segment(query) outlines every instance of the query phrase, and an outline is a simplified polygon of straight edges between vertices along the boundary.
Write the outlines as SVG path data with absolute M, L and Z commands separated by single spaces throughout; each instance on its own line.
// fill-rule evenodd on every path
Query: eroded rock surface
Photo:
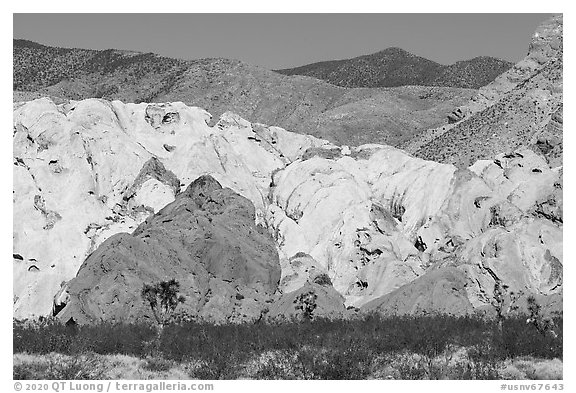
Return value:
M 176 278 L 181 286 L 181 294 L 187 298 L 178 311 L 220 322 L 246 318 L 254 319 L 260 315 L 262 305 L 276 290 L 280 277 L 280 266 L 274 242 L 263 228 L 255 224 L 255 211 L 251 202 L 227 188 L 223 188 L 212 176 L 202 176 L 197 179 L 171 203 L 149 218 L 131 234 L 116 234 L 105 241 L 81 266 L 76 277 L 67 283 L 63 292 L 56 300 L 57 317 L 66 322 L 71 318 L 78 323 L 96 322 L 101 320 L 131 322 L 153 318 L 148 305 L 141 299 L 140 292 L 144 284 L 151 284 Z
M 416 158 L 400 150 L 383 145 L 337 146 L 312 137 L 290 133 L 280 128 L 252 124 L 231 113 L 224 114 L 213 127 L 208 126 L 209 113 L 180 104 L 126 104 L 95 99 L 58 105 L 45 98 L 18 106 L 14 113 L 14 312 L 16 317 L 57 313 L 60 318 L 88 322 L 98 320 L 138 319 L 150 314 L 138 295 L 143 283 L 178 278 L 188 300 L 181 308 L 190 314 L 218 321 L 258 320 L 268 311 L 272 314 L 295 313 L 294 298 L 309 290 L 317 292 L 318 314 L 330 315 L 355 306 L 384 313 L 449 312 L 460 314 L 494 311 L 496 286 L 506 287 L 507 305 L 522 304 L 531 293 L 550 308 L 561 309 L 563 281 L 563 170 L 552 150 L 524 148 L 504 152 L 465 168 Z
M 149 216 L 173 201 L 178 193 L 201 175 L 210 174 L 225 186 L 248 198 L 256 207 L 256 221 L 262 223 L 265 213 L 271 174 L 296 159 L 309 148 L 324 145 L 326 141 L 303 135 L 294 135 L 280 128 L 252 124 L 232 114 L 224 114 L 215 127 L 208 126 L 211 115 L 202 109 L 189 107 L 181 103 L 153 104 L 126 104 L 116 101 L 93 99 L 56 105 L 48 97 L 17 105 L 14 111 L 13 159 L 14 199 L 13 249 L 22 259 L 14 259 L 14 315 L 19 318 L 35 315 L 48 315 L 52 309 L 52 297 L 60 290 L 62 282 L 74 277 L 83 261 L 105 240 L 116 233 L 131 232 Z
M 279 245 L 283 270 L 282 287 L 300 286 L 306 276 L 295 268 L 295 260 L 299 269 L 325 271 L 336 289 L 346 298 L 346 305 L 359 307 L 381 297 L 378 309 L 387 312 L 442 311 L 457 303 L 454 314 L 494 308 L 494 285 L 507 284 L 509 296 L 519 302 L 529 294 L 556 296 L 562 292 L 562 168 L 550 168 L 545 158 L 529 149 L 499 155 L 492 161 L 479 161 L 468 169 L 460 170 L 451 165 L 421 160 L 394 148 L 372 145 L 351 149 L 350 155 L 334 154 L 334 148 L 308 156 L 275 173 L 267 221 Z M 435 289 L 441 277 L 448 284 L 438 287 L 438 297 L 421 300 L 428 289 Z M 453 281 L 454 289 L 446 292 Z

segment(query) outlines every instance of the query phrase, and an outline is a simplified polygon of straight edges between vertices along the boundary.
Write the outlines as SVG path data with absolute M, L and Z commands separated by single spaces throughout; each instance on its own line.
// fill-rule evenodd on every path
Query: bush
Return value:
M 169 371 L 173 367 L 174 363 L 170 361 L 163 358 L 153 357 L 148 357 L 144 366 L 145 370 L 157 372 L 162 372 Z
M 325 273 L 322 273 L 313 278 L 313 283 L 323 286 L 332 286 L 332 282 L 329 276 Z
M 66 357 L 61 355 L 49 356 L 46 362 L 31 363 L 15 365 L 13 369 L 13 379 L 26 380 L 36 380 L 40 379 L 47 380 L 83 380 L 102 379 L 106 370 L 94 354 L 88 354 L 86 355 L 77 355 L 70 357 Z
M 436 378 L 469 379 L 495 379 L 503 362 L 517 358 L 562 359 L 562 318 L 554 320 L 558 337 L 542 334 L 522 316 L 506 318 L 500 330 L 497 322 L 474 317 L 431 316 L 421 317 L 396 317 L 384 318 L 378 315 L 366 315 L 355 319 L 337 320 L 318 318 L 303 323 L 296 321 L 281 321 L 270 323 L 213 325 L 199 320 L 168 324 L 162 332 L 158 353 L 147 364 L 148 369 L 160 371 L 172 365 L 188 363 L 197 365 L 188 371 L 191 377 L 205 379 L 231 379 L 245 377 L 269 379 L 362 379 L 375 375 L 406 379 Z M 54 322 L 36 323 L 14 322 L 14 353 L 45 354 L 56 352 L 73 356 L 89 352 L 100 354 L 123 354 L 145 359 L 149 357 L 150 343 L 156 340 L 155 328 L 149 325 L 102 324 L 91 326 L 80 326 L 73 330 Z M 20 376 L 41 371 L 14 367 L 14 373 Z M 73 372 L 74 364 L 68 368 Z

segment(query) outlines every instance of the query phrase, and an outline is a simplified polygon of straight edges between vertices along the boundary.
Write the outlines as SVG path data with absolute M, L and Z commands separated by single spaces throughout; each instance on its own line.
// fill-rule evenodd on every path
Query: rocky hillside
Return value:
M 99 74 L 101 80 L 121 74 L 124 83 L 128 85 L 136 85 L 140 80 L 142 88 L 153 87 L 149 89 L 143 89 L 136 92 L 142 94 L 147 91 L 151 94 L 158 90 L 168 89 L 173 78 L 185 69 L 187 62 L 179 60 L 163 57 L 150 53 L 143 53 L 109 49 L 101 51 L 93 50 L 61 48 L 46 46 L 29 41 L 14 39 L 13 44 L 13 89 L 17 91 L 36 91 L 53 85 L 63 81 L 81 79 L 89 75 L 95 77 Z M 121 87 L 120 85 L 100 85 L 82 86 L 90 91 L 90 97 L 99 97 L 116 93 Z M 66 94 L 61 96 L 73 99 L 83 98 L 83 91 L 63 90 Z M 146 81 L 154 81 L 154 86 L 146 86 Z
M 57 105 L 47 98 L 16 105 L 14 113 L 14 252 L 14 317 L 54 314 L 66 321 L 71 318 L 81 322 L 146 318 L 145 308 L 137 299 L 143 282 L 177 277 L 189 299 L 183 309 L 196 316 L 221 321 L 253 320 L 268 312 L 272 316 L 291 314 L 296 296 L 312 291 L 317 295 L 318 315 L 351 313 L 345 306 L 387 313 L 447 312 L 459 315 L 475 312 L 493 313 L 502 295 L 508 308 L 525 305 L 528 294 L 535 294 L 548 311 L 562 309 L 562 227 L 562 168 L 550 166 L 543 155 L 527 149 L 504 153 L 491 160 L 480 160 L 467 169 L 415 158 L 393 147 L 371 144 L 353 148 L 247 121 L 227 112 L 211 127 L 208 112 L 181 104 L 126 104 L 95 99 Z
M 179 101 L 206 109 L 217 118 L 229 110 L 253 122 L 277 125 L 294 132 L 320 137 L 338 144 L 355 145 L 366 143 L 382 143 L 396 145 L 411 138 L 422 130 L 440 125 L 453 108 L 464 104 L 475 94 L 474 90 L 443 87 L 404 87 L 388 89 L 346 89 L 312 78 L 298 76 L 290 77 L 237 61 L 221 59 L 205 59 L 193 61 L 170 59 L 154 55 L 114 50 L 94 51 L 48 47 L 22 40 L 14 40 L 14 99 L 23 101 L 44 96 L 54 97 L 59 103 L 66 99 L 104 98 L 110 100 L 118 99 L 124 102 L 158 102 Z
M 443 65 L 415 55 L 399 48 L 389 48 L 379 52 L 350 59 L 320 62 L 289 69 L 275 71 L 287 75 L 302 75 L 317 78 L 338 86 L 351 88 L 358 87 L 390 87 L 410 85 L 453 87 L 477 89 L 491 82 L 498 76 L 512 67 L 513 63 L 490 57 L 479 57 L 449 65 Z
M 478 159 L 491 157 L 500 152 L 515 149 L 521 146 L 531 147 L 544 153 L 553 165 L 560 165 L 562 161 L 563 81 L 563 16 L 556 16 L 542 24 L 534 34 L 526 57 L 492 83 L 480 89 L 479 93 L 468 104 L 456 109 L 448 121 L 452 124 L 429 130 L 416 136 L 401 147 L 420 157 L 455 164 L 461 167 L 466 167 Z

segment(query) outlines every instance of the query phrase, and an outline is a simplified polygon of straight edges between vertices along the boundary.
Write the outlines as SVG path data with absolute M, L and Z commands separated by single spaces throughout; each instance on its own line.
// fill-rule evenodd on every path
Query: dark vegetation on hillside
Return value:
M 100 51 L 96 50 L 72 49 L 45 46 L 24 40 L 14 40 L 13 55 L 13 90 L 28 91 L 33 91 L 50 86 L 67 79 L 73 80 L 85 75 L 96 73 L 104 76 L 116 73 L 122 73 L 124 80 L 118 82 L 128 82 L 128 79 L 138 79 L 148 75 L 162 76 L 164 82 L 173 80 L 186 69 L 188 62 L 181 60 L 158 56 L 152 53 L 143 53 L 120 51 L 111 49 Z M 116 92 L 103 92 L 109 94 L 113 94 Z
M 341 87 L 392 87 L 412 85 L 470 88 L 476 89 L 489 83 L 497 76 L 509 69 L 513 64 L 499 59 L 488 57 L 478 57 L 446 66 L 409 53 L 399 48 L 389 48 L 377 53 L 346 60 L 328 61 L 277 71 L 282 74 L 311 76 Z M 196 61 L 187 61 L 159 56 L 152 53 L 139 53 L 111 49 L 99 50 L 74 49 L 45 46 L 31 41 L 15 39 L 13 43 L 13 67 L 14 71 L 13 90 L 33 91 L 53 85 L 63 80 L 76 78 L 80 75 L 94 73 L 108 74 L 129 70 L 129 75 L 138 78 L 151 73 L 160 76 L 170 75 L 175 78 Z
M 399 48 L 389 48 L 379 52 L 350 59 L 319 62 L 289 69 L 275 71 L 287 75 L 300 75 L 318 78 L 338 86 L 351 88 L 356 87 L 392 87 L 408 85 L 439 86 L 448 87 L 471 88 L 477 89 L 490 83 L 498 76 L 512 67 L 513 63 L 490 57 L 484 56 L 462 61 L 449 65 L 443 65 L 412 54 Z
M 347 320 L 317 319 L 303 322 L 285 321 L 271 323 L 214 325 L 200 322 L 185 322 L 166 326 L 163 330 L 159 347 L 153 346 L 157 332 L 152 325 L 121 325 L 103 324 L 92 326 L 67 326 L 53 322 L 36 323 L 14 322 L 14 353 L 23 353 L 45 355 L 54 352 L 68 355 L 95 354 L 123 354 L 143 358 L 154 356 L 152 361 L 156 366 L 171 362 L 195 362 L 204 366 L 196 368 L 192 377 L 203 379 L 234 379 L 242 376 L 242 365 L 250 364 L 250 359 L 260 359 L 256 378 L 263 379 L 363 379 L 374 374 L 375 367 L 385 367 L 389 362 L 397 365 L 395 377 L 405 379 L 433 379 L 443 377 L 454 379 L 498 379 L 497 364 L 505 360 L 525 356 L 545 359 L 562 358 L 562 318 L 555 318 L 557 336 L 542 334 L 522 316 L 505 319 L 501 331 L 496 322 L 473 317 L 432 316 L 383 318 L 376 315 L 369 315 L 362 318 Z M 25 366 L 14 368 L 14 379 L 35 378 Z M 464 359 L 455 355 L 459 348 L 466 348 Z M 441 368 L 435 359 L 443 356 L 446 363 Z

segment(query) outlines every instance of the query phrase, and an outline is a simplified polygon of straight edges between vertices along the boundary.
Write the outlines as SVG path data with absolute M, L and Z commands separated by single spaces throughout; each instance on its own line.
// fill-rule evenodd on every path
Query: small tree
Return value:
M 163 281 L 153 285 L 144 284 L 141 294 L 143 300 L 148 303 L 158 325 L 158 341 L 160 339 L 164 326 L 168 324 L 175 310 L 179 303 L 182 303 L 186 300 L 184 296 L 179 295 L 180 284 L 174 279 L 167 281 Z
M 303 319 L 309 321 L 313 319 L 313 313 L 317 306 L 316 302 L 317 296 L 314 291 L 308 291 L 310 292 L 303 293 L 299 295 L 294 299 L 295 309 L 300 312 Z

